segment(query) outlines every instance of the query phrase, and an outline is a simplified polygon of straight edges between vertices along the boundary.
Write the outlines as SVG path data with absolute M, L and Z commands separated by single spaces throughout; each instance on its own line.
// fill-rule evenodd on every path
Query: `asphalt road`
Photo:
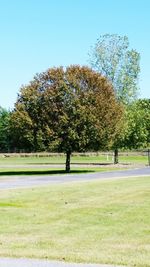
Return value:
M 87 174 L 76 174 L 56 175 L 35 175 L 29 176 L 25 175 L 21 176 L 1 176 L 0 179 L 0 190 L 5 189 L 22 188 L 27 187 L 40 186 L 48 184 L 53 184 L 70 182 L 81 181 L 88 181 L 104 179 L 121 178 L 139 176 L 150 176 L 150 167 L 144 167 L 146 168 L 142 168 L 127 170 L 122 170 L 107 172 L 85 173 Z
M 103 265 L 91 264 L 76 264 L 72 263 L 72 264 L 60 262 L 51 261 L 39 260 L 20 259 L 10 259 L 2 258 L 4 259 L 0 259 L 0 267 L 122 267 L 120 266 Z

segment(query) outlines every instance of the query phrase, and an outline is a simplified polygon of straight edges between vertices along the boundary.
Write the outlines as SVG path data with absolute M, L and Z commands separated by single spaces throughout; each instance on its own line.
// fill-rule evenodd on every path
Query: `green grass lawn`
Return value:
M 114 264 L 138 267 L 146 267 L 150 266 L 150 177 L 143 177 L 141 178 L 131 178 L 102 181 L 86 182 L 46 186 L 47 187 L 28 189 L 2 190 L 0 196 L 0 256 L 5 257 L 20 257 L 43 258 L 76 262 L 90 262 L 97 263 Z
M 3 167 L 5 168 L 0 168 L 0 178 L 1 176 L 24 175 L 53 175 L 62 174 L 66 174 L 65 167 L 64 169 L 61 167 L 57 167 L 51 168 L 53 167 L 47 168 L 29 168 L 31 167 L 25 168 L 16 168 L 14 165 L 14 168 L 9 168 Z M 85 167 L 81 166 L 83 167 L 71 167 L 70 175 L 73 174 L 77 174 L 95 172 L 103 172 L 119 170 L 124 170 L 124 168 L 112 167 L 109 166 L 105 167 Z
M 65 156 L 53 156 L 49 157 L 12 157 L 0 158 L 0 176 L 5 175 L 26 175 L 47 174 L 51 175 L 54 174 L 64 174 L 65 172 Z M 93 172 L 112 171 L 124 169 L 127 167 L 130 168 L 130 164 L 125 167 L 123 166 L 115 166 L 110 162 L 106 162 L 106 156 L 102 156 L 95 157 L 97 156 L 73 156 L 71 159 L 71 172 L 69 173 L 76 173 Z
M 57 174 L 61 174 L 65 173 L 65 156 L 61 156 L 41 157 L 8 157 L 4 158 L 0 157 L 0 176 L 5 175 L 24 175 L 45 174 L 50 174 L 48 175 Z M 91 156 L 93 155 L 86 156 L 82 156 L 76 155 L 71 157 L 71 172 L 73 173 L 94 172 L 111 171 L 113 170 L 131 168 L 134 164 L 141 166 L 140 164 L 147 165 L 147 157 L 139 155 L 135 156 L 130 155 L 128 156 L 120 156 L 120 165 L 113 166 L 112 159 L 110 155 L 107 159 L 107 155 Z
M 4 158 L 0 157 L 0 165 L 19 164 L 29 164 L 27 165 L 34 164 L 58 164 L 65 163 L 65 154 L 64 156 L 60 156 L 42 157 L 9 157 Z M 97 156 L 72 156 L 71 159 L 71 163 L 75 164 L 76 163 L 80 164 L 80 163 L 84 164 L 95 163 L 101 163 L 99 164 L 106 163 L 113 163 L 113 161 L 112 156 L 107 157 L 106 155 L 101 155 Z M 142 164 L 148 164 L 148 161 L 147 156 L 138 155 L 134 156 L 133 156 L 129 154 L 128 156 L 121 156 L 119 157 L 119 161 L 120 163 L 131 164 L 141 163 Z

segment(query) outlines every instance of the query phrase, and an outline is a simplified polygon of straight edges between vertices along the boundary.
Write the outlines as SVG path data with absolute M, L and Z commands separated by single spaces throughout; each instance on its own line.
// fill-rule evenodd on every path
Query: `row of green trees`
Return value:
M 13 111 L 9 112 L 4 109 L 0 108 L 0 151 L 53 151 L 66 153 L 66 171 L 70 172 L 70 156 L 73 151 L 93 151 L 114 149 L 115 153 L 115 163 L 118 163 L 118 149 L 123 148 L 132 148 L 147 147 L 150 142 L 150 99 L 137 99 L 139 67 L 139 54 L 134 50 L 129 50 L 129 43 L 127 37 L 121 37 L 117 35 L 105 35 L 100 37 L 96 44 L 92 49 L 90 55 L 90 62 L 92 69 L 85 66 L 74 65 L 66 68 L 61 67 L 48 69 L 47 71 L 36 75 L 28 85 L 22 87 L 19 94 Z

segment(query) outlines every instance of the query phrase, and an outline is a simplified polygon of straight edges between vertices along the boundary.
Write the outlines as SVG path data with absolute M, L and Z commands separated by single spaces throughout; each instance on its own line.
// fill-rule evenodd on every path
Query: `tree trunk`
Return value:
M 37 152 L 37 146 L 38 148 L 37 141 L 37 130 L 38 129 L 34 128 L 33 133 L 33 142 L 34 148 L 33 146 L 34 152 Z
M 119 163 L 118 154 L 118 148 L 115 148 L 114 153 L 114 164 L 118 164 Z
M 70 171 L 70 162 L 71 152 L 70 151 L 66 153 L 66 172 L 69 173 Z

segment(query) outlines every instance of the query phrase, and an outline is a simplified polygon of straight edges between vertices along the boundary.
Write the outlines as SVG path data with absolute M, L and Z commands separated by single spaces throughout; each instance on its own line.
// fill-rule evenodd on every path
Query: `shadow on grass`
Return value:
M 93 171 L 91 170 L 72 170 L 68 173 L 64 170 L 41 170 L 33 171 L 29 170 L 31 171 L 25 170 L 26 171 L 22 170 L 24 171 L 20 170 L 19 170 L 17 171 L 2 171 L 0 172 L 0 176 L 8 175 L 12 176 L 10 175 L 46 175 L 50 174 L 48 175 L 63 174 L 74 174 L 87 173 L 94 172 L 94 169 Z
M 115 164 L 110 162 L 109 164 L 108 162 L 106 163 L 104 162 L 100 163 L 90 162 L 92 163 L 88 162 L 72 162 L 71 165 L 87 165 L 91 166 L 89 165 L 102 166 L 108 166 L 113 165 Z M 25 162 L 25 166 L 26 164 L 30 165 L 63 165 L 66 163 L 62 162 L 56 162 L 58 163 L 52 162 L 43 162 L 45 163 L 41 162 L 37 162 L 39 163 L 35 162 L 31 163 L 32 162 L 28 162 L 26 163 Z

